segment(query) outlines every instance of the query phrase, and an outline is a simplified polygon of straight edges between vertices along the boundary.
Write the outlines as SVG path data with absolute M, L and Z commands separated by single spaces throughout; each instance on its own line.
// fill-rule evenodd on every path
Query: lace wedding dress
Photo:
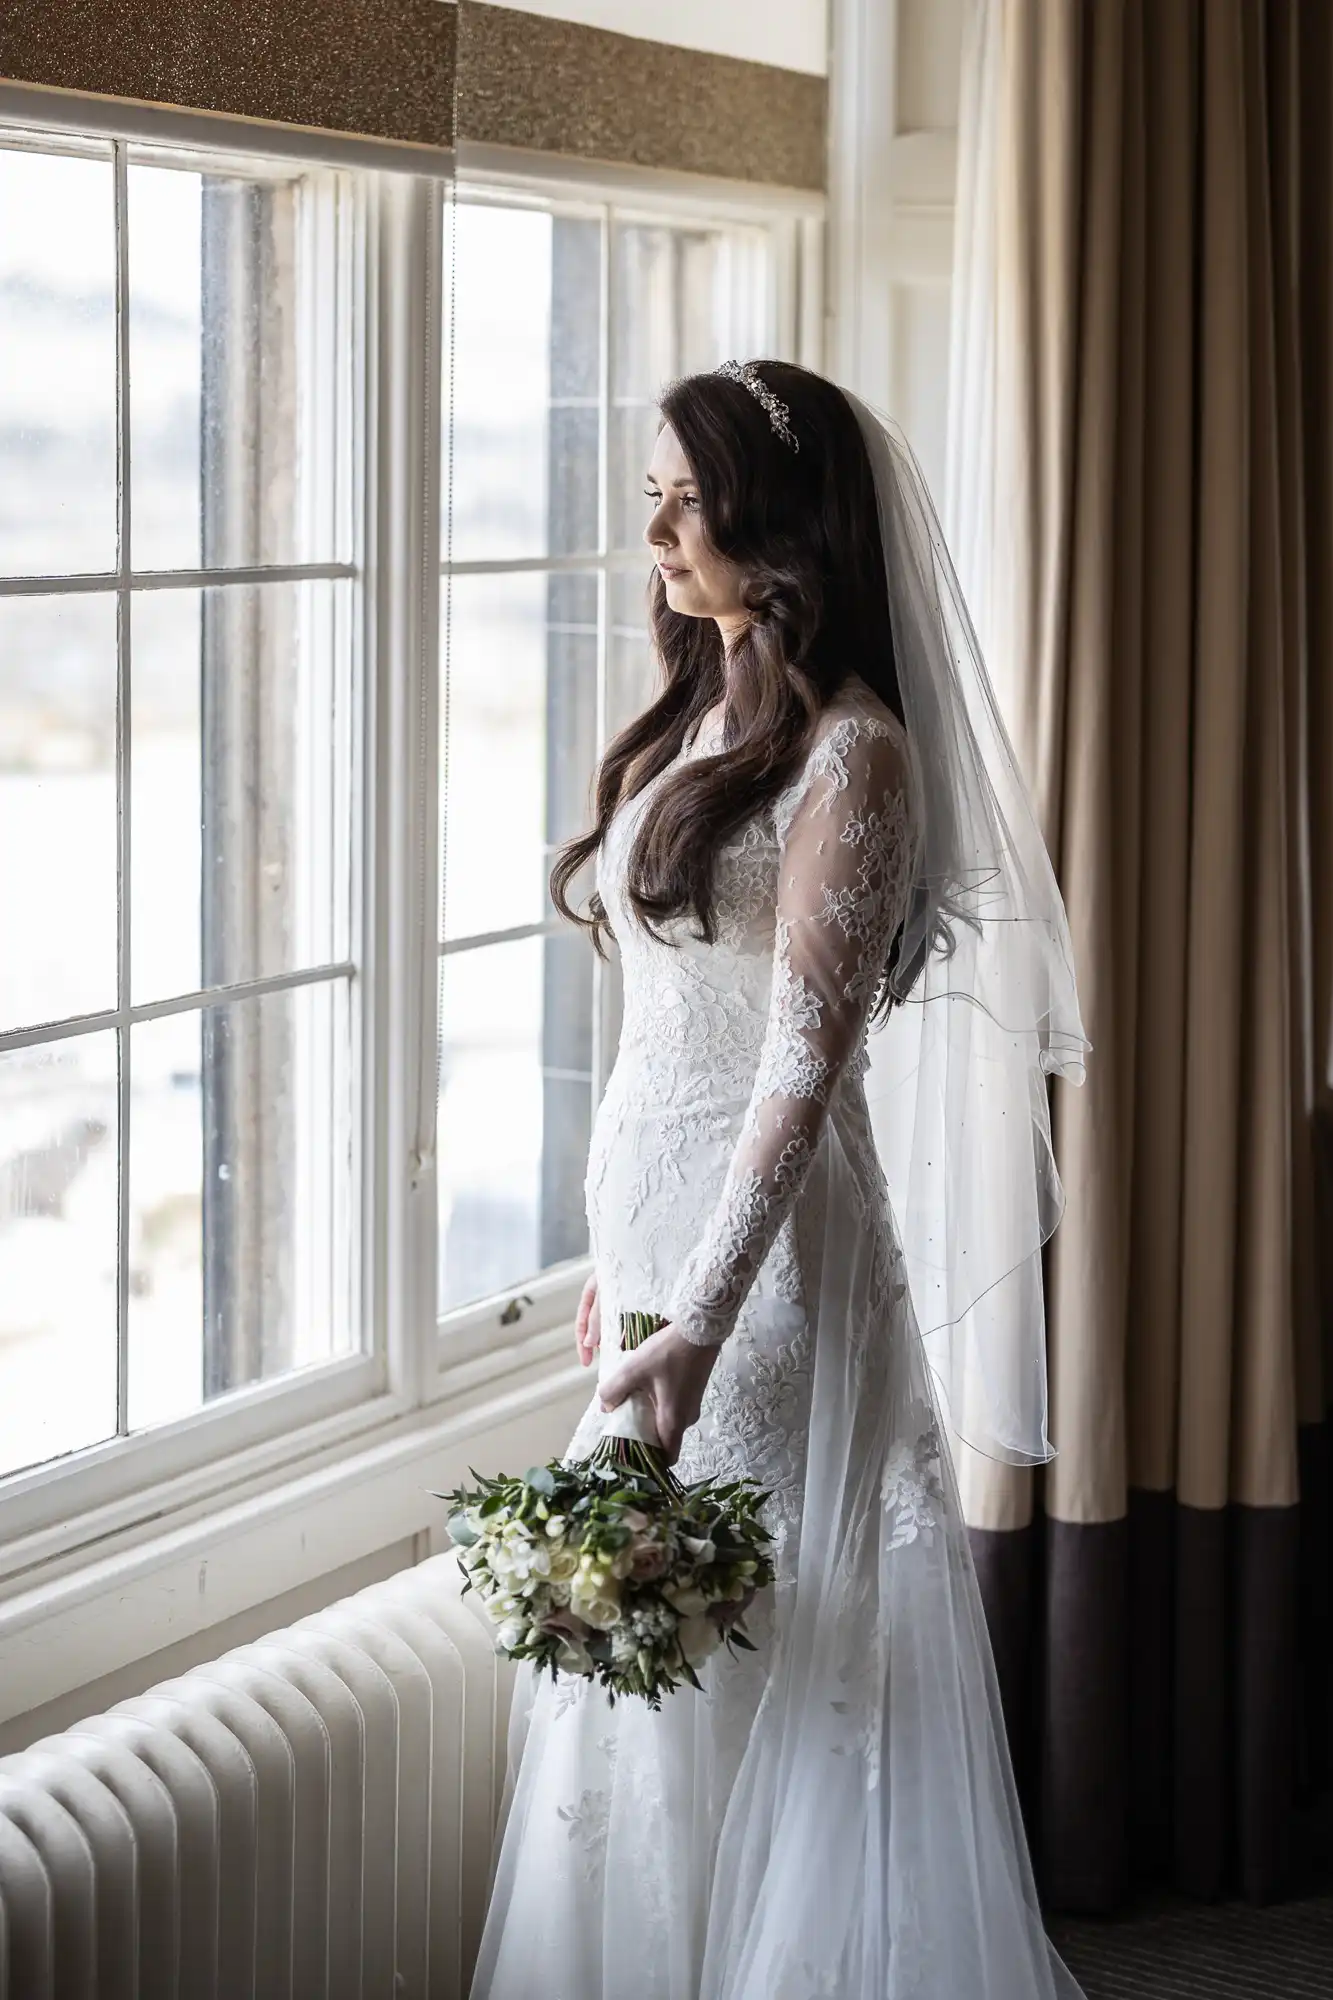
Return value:
M 717 1655 L 657 1712 L 575 1680 L 518 1669 L 504 1822 L 472 2000 L 1065 2000 L 1079 1991 L 1044 1939 L 1016 1803 L 980 1601 L 865 1103 L 866 1027 L 890 940 L 902 917 L 915 836 L 903 727 L 855 677 L 828 708 L 797 782 L 726 844 L 716 864 L 716 940 L 704 944 L 682 922 L 660 943 L 633 920 L 623 892 L 625 858 L 652 786 L 618 809 L 598 861 L 598 884 L 622 954 L 625 1021 L 592 1139 L 585 1190 L 601 1303 L 603 1372 L 615 1364 L 620 1309 L 661 1311 L 693 1341 L 721 1344 L 698 1424 L 685 1436 L 679 1477 L 750 1476 L 766 1485 L 778 1576 L 745 1621 L 757 1652 Z M 585 1457 L 611 1422 L 592 1398 L 566 1456 Z M 710 716 L 681 759 L 716 745 L 721 720 Z

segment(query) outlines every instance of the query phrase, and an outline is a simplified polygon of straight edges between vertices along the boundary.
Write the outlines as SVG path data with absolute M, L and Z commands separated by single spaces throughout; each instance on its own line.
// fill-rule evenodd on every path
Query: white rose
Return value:
M 571 1598 L 571 1608 L 589 1625 L 599 1630 L 608 1631 L 620 1621 L 621 1611 L 618 1597 L 608 1594 L 588 1594 L 572 1593 Z

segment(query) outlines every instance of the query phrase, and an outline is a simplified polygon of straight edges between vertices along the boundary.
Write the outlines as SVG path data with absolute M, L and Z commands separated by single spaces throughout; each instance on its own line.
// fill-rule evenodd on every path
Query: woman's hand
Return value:
M 596 1271 L 589 1276 L 582 1293 L 576 1314 L 576 1345 L 581 1365 L 587 1367 L 594 1359 L 600 1344 L 600 1305 Z
M 668 1323 L 623 1357 L 600 1386 L 600 1401 L 603 1411 L 615 1410 L 633 1391 L 643 1391 L 651 1404 L 657 1436 L 670 1464 L 676 1463 L 686 1431 L 698 1420 L 705 1389 L 717 1358 L 718 1348 L 702 1346 L 689 1341 Z

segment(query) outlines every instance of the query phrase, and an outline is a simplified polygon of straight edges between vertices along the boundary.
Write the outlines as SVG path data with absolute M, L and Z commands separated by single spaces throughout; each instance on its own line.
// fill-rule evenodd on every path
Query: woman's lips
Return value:
M 658 567 L 664 579 L 674 579 L 687 574 L 688 570 L 684 567 L 659 562 Z

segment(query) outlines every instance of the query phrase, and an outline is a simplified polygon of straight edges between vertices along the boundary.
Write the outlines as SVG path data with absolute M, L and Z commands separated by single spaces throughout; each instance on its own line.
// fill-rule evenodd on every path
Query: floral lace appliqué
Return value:
M 944 1497 L 940 1463 L 940 1442 L 937 1428 L 931 1419 L 913 1440 L 897 1444 L 885 1461 L 881 1489 L 884 1512 L 890 1526 L 889 1548 L 894 1551 L 921 1539 L 930 1545 L 939 1522 Z
M 557 1816 L 566 1823 L 570 1840 L 578 1848 L 581 1871 L 587 1881 L 595 1881 L 605 1865 L 610 1815 L 610 1791 L 602 1789 L 586 1789 L 575 1804 L 557 1807 Z

